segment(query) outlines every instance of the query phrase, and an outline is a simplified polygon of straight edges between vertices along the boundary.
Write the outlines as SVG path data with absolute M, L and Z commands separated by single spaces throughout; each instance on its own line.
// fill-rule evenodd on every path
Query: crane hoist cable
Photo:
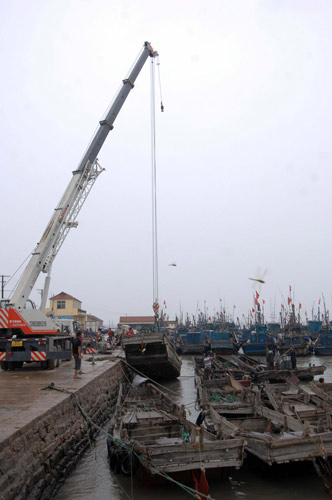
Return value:
M 151 59 L 151 74 L 150 72 L 151 92 L 151 162 L 152 184 L 152 244 L 153 266 L 153 306 L 156 317 L 158 313 L 158 256 L 157 233 L 157 211 L 156 166 L 156 144 L 155 121 L 155 74 L 154 59 Z
M 162 96 L 161 84 L 160 71 L 160 65 L 159 54 L 156 58 L 157 60 L 158 74 L 159 88 L 161 103 L 161 112 L 164 112 L 164 108 Z

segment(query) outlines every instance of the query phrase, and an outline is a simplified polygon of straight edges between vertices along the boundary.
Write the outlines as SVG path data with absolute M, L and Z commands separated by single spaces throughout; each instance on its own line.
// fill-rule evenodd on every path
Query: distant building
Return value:
M 146 328 L 154 326 L 155 322 L 155 317 L 153 316 L 121 316 L 119 321 L 118 328 L 122 329 L 124 325 L 127 325 L 133 328 L 137 329 Z
M 103 320 L 93 315 L 89 314 L 87 314 L 86 319 L 86 329 L 91 329 L 96 332 L 99 328 L 103 329 Z
M 54 296 L 49 299 L 50 307 L 45 310 L 46 314 L 50 313 L 58 318 L 71 320 L 76 321 L 80 329 L 86 329 L 86 311 L 82 309 L 82 302 L 74 297 L 64 292 L 62 292 Z

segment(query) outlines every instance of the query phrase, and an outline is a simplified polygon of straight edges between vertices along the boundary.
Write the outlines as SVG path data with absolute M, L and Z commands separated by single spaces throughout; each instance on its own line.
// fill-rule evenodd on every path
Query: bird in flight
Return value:
M 176 266 L 178 265 L 175 263 L 170 263 L 169 266 L 177 267 Z
M 263 279 L 255 278 L 247 278 L 250 280 L 258 282 L 262 284 L 265 284 L 265 281 Z

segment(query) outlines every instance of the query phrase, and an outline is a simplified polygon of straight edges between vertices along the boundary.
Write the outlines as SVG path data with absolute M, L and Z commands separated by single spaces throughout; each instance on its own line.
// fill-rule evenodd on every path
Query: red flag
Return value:
M 252 308 L 252 312 L 255 312 L 255 310 L 256 309 Z
M 259 294 L 256 290 L 256 299 L 258 299 L 260 295 Z
M 265 304 L 265 300 L 264 299 L 262 300 L 263 304 Z
M 281 303 L 281 308 L 284 309 L 284 305 L 282 304 Z
M 289 296 L 288 299 L 288 305 L 291 305 L 289 304 L 293 301 L 292 300 Z
M 302 304 L 300 302 L 299 304 L 299 309 L 301 309 L 302 308 Z
M 289 290 L 291 293 L 292 289 L 291 285 L 289 285 L 289 286 Z
M 255 305 L 257 305 L 258 307 L 259 303 L 259 302 L 257 298 L 255 298 Z
M 204 468 L 201 468 L 200 477 L 198 482 L 197 480 L 194 471 L 192 471 L 192 473 L 194 484 L 195 489 L 198 493 L 198 495 L 201 500 L 205 500 L 209 493 L 209 487 L 205 474 Z M 199 495 L 200 493 L 206 496 L 203 496 Z

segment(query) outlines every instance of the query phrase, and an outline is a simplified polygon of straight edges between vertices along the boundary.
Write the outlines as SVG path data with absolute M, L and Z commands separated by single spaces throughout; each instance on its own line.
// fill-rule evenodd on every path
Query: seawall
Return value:
M 28 367 L 14 372 L 0 372 L 0 500 L 49 500 L 57 491 L 91 443 L 99 429 L 87 421 L 85 414 L 98 426 L 103 426 L 110 417 L 114 409 L 117 397 L 119 380 L 124 377 L 122 361 L 118 359 L 109 359 L 93 364 L 83 360 L 82 366 L 83 374 L 80 380 L 73 380 L 73 362 L 64 363 L 57 369 L 50 371 L 44 371 L 37 368 Z M 51 383 L 61 391 L 48 388 Z

